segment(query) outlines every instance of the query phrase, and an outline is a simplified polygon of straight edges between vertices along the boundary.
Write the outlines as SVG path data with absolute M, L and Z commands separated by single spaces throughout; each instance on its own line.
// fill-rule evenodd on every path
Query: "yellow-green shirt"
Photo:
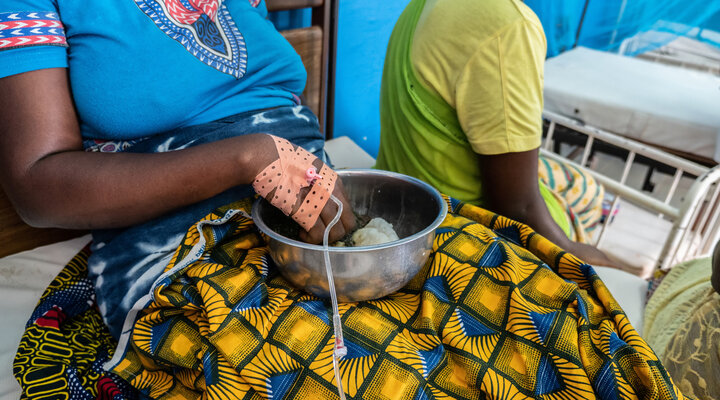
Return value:
M 543 67 L 546 50 L 545 38 L 540 22 L 531 10 L 518 0 L 412 0 L 396 23 L 387 51 L 381 91 L 381 143 L 376 167 L 415 176 L 433 185 L 442 192 L 460 200 L 481 204 L 482 194 L 477 154 L 489 155 L 532 150 L 540 146 L 541 128 Z

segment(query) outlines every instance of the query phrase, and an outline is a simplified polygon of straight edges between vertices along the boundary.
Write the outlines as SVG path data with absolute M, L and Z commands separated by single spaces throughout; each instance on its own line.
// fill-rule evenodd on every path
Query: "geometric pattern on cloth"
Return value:
M 67 43 L 63 25 L 60 20 L 56 12 L 44 11 L 46 12 L 10 12 L 0 13 L 0 51 L 23 47 L 46 45 L 67 47 Z
M 602 205 L 604 198 L 604 187 L 596 181 L 592 175 L 572 165 L 542 156 L 539 156 L 538 169 L 540 181 L 551 190 L 555 197 L 565 208 L 574 229 L 574 240 L 589 244 L 589 235 L 599 224 L 602 217 Z
M 244 37 L 235 24 L 233 19 L 223 2 L 216 0 L 134 0 L 138 7 L 167 35 L 179 43 L 198 60 L 219 71 L 233 76 L 238 79 L 245 75 L 247 67 L 247 49 Z M 250 1 L 251 5 L 256 6 L 259 2 Z
M 472 206 L 460 204 L 438 229 L 432 256 L 421 272 L 400 291 L 379 300 L 341 304 L 340 309 L 349 354 L 340 361 L 341 378 L 348 398 L 456 398 L 585 398 L 683 398 L 650 348 L 645 344 L 592 268 L 533 232 L 530 228 Z M 167 270 L 180 263 L 187 266 L 165 277 L 154 290 L 154 300 L 138 317 L 128 351 L 113 371 L 152 396 L 168 393 L 214 398 L 337 398 L 332 361 L 333 336 L 328 303 L 293 287 L 275 271 L 262 238 L 249 219 L 238 212 L 225 226 L 209 225 L 191 229 Z M 497 235 L 492 229 L 508 231 L 509 225 L 515 228 L 520 246 Z M 207 251 L 198 256 L 190 251 L 203 237 Z M 231 206 L 250 213 L 248 204 Z M 222 212 L 207 218 L 221 218 Z
M 89 249 L 85 248 L 69 262 L 44 292 L 22 336 L 13 364 L 15 376 L 23 389 L 21 399 L 41 398 L 98 399 L 116 400 L 137 398 L 137 392 L 125 381 L 116 375 L 103 370 L 103 365 L 112 355 L 117 344 L 108 331 L 95 304 L 95 296 L 92 284 L 87 277 L 87 260 Z
M 339 363 L 343 386 L 350 399 L 477 399 L 484 398 L 515 399 L 639 398 L 684 399 L 651 349 L 643 342 L 594 270 L 525 226 L 474 206 L 447 199 L 453 210 L 438 229 L 430 258 L 420 273 L 398 292 L 377 300 L 339 305 L 348 353 Z M 128 346 L 112 370 L 145 395 L 159 398 L 338 399 L 332 362 L 333 344 L 330 303 L 294 288 L 275 269 L 262 236 L 249 218 L 251 203 L 249 199 L 211 213 L 203 221 L 221 220 L 229 210 L 241 210 L 220 225 L 198 223 L 191 228 L 153 292 L 153 301 L 138 316 Z M 513 241 L 496 234 L 495 230 L 513 233 Z

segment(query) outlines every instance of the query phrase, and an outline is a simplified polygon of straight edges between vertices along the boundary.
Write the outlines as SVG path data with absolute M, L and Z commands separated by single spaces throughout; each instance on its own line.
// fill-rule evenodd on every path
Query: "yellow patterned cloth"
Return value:
M 662 281 L 649 299 L 645 307 L 643 328 L 646 341 L 655 349 L 657 355 L 662 359 L 665 353 L 665 349 L 670 345 L 676 332 L 690 319 L 693 312 L 703 305 L 707 292 L 712 293 L 711 276 L 712 269 L 710 256 L 689 260 L 673 266 L 669 271 L 657 271 L 656 275 L 662 276 Z
M 551 192 L 560 209 L 564 211 L 567 217 L 571 232 L 569 236 L 571 240 L 590 244 L 589 234 L 597 227 L 603 215 L 604 188 L 589 173 L 569 164 L 560 162 L 540 155 L 538 170 L 541 184 L 545 185 Z M 548 207 L 552 209 L 553 205 L 548 203 Z
M 720 295 L 711 289 L 705 292 L 699 299 L 697 308 L 688 315 L 685 322 L 679 328 L 665 349 L 663 359 L 669 373 L 682 391 L 699 400 L 716 400 L 720 398 Z
M 352 399 L 591 399 L 684 399 L 660 362 L 636 331 L 592 268 L 522 225 L 477 207 L 449 200 L 452 211 L 437 231 L 432 255 L 422 271 L 399 292 L 378 300 L 340 305 L 348 354 L 339 363 L 346 396 Z M 132 332 L 110 363 L 113 371 L 149 397 L 166 399 L 338 399 L 332 363 L 333 336 L 329 303 L 294 288 L 275 271 L 262 237 L 248 217 L 251 204 L 247 200 L 210 215 L 191 228 L 164 275 L 156 282 L 151 303 L 139 314 Z
M 96 306 L 94 287 L 88 278 L 87 259 L 90 251 L 84 248 L 64 268 L 45 290 L 28 322 L 13 363 L 13 372 L 22 389 L 21 399 L 79 399 L 127 400 L 137 398 L 137 392 L 118 376 L 103 370 L 103 365 L 112 354 L 117 344 L 108 331 Z
M 649 300 L 645 310 L 644 335 L 664 363 L 669 374 L 684 392 L 700 400 L 712 400 L 720 398 L 720 295 L 715 292 L 711 284 L 712 265 L 711 256 L 686 261 L 674 266 L 665 276 Z

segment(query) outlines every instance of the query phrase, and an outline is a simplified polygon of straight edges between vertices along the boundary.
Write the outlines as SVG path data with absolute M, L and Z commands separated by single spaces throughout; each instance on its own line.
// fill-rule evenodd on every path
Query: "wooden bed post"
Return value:
M 323 5 L 313 8 L 312 24 L 322 26 L 323 34 L 322 64 L 323 68 L 322 74 L 323 78 L 321 82 L 321 93 L 324 95 L 320 105 L 319 116 L 320 124 L 327 140 L 333 138 L 334 112 L 335 82 L 337 37 L 338 9 L 339 3 L 335 0 L 325 0 Z
M 308 8 L 312 10 L 310 27 L 293 29 L 282 32 L 285 37 L 294 47 L 303 60 L 308 73 L 308 78 L 305 93 L 305 102 L 318 117 L 321 130 L 327 139 L 332 138 L 334 106 L 335 71 L 338 0 L 266 0 L 269 12 L 304 9 Z

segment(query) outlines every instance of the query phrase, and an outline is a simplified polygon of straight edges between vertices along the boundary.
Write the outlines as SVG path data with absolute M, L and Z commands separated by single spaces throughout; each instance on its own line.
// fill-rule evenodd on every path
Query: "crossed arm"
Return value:
M 21 217 L 32 226 L 84 229 L 123 227 L 143 222 L 174 209 L 206 199 L 234 186 L 250 183 L 261 170 L 278 157 L 270 136 L 260 133 L 236 137 L 172 152 L 152 154 L 114 153 L 88 153 L 83 151 L 79 124 L 71 95 L 66 69 L 56 68 L 29 72 L 0 79 L 0 151 L 0 180 L 6 193 Z M 315 226 L 308 232 L 303 232 L 302 239 L 315 243 L 321 240 L 325 225 L 335 214 L 336 205 L 329 201 Z M 350 206 L 331 233 L 331 237 L 340 238 L 355 224 Z M 340 186 L 336 186 L 335 195 L 344 200 Z

